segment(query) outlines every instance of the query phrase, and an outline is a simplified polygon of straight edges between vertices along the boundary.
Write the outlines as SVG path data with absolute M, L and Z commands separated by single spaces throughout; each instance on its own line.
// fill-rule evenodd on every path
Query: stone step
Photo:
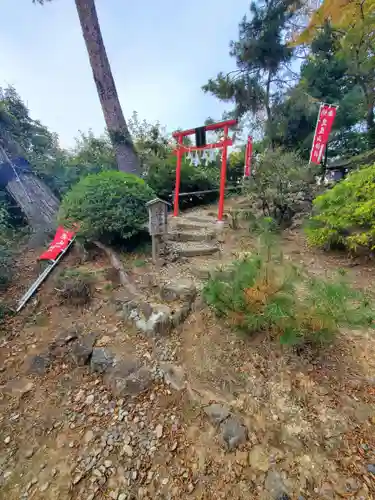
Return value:
M 173 218 L 170 222 L 170 227 L 179 230 L 204 231 L 208 230 L 212 231 L 216 231 L 216 226 L 210 222 L 206 222 L 204 221 L 200 222 L 195 220 L 190 220 L 186 218 Z
M 208 230 L 202 231 L 203 230 L 197 231 L 176 231 L 169 233 L 168 237 L 172 241 L 182 242 L 195 241 L 209 241 L 215 239 L 216 235 L 214 231 L 206 229 Z
M 178 253 L 182 257 L 191 257 L 212 255 L 221 251 L 219 247 L 209 243 L 205 244 L 202 242 L 198 244 L 190 243 L 175 243 L 174 248 Z
M 190 222 L 198 222 L 199 224 L 208 225 L 213 225 L 217 224 L 217 219 L 213 217 L 203 215 L 199 215 L 189 214 L 185 216 L 184 215 L 183 219 Z

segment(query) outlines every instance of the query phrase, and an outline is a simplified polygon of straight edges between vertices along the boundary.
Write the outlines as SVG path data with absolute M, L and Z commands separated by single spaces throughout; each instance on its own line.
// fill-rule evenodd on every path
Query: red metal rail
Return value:
M 231 119 L 233 120 L 229 120 L 212 124 L 205 126 L 206 131 L 210 131 L 215 130 L 222 128 L 226 127 L 224 126 L 230 127 L 234 126 L 238 123 L 236 119 Z M 195 133 L 195 129 L 188 129 L 190 130 L 180 131 L 175 131 L 172 135 L 174 138 L 183 137 L 194 134 Z
M 206 145 L 201 147 L 193 146 L 183 146 L 183 137 L 195 134 L 196 129 L 191 129 L 183 131 L 177 131 L 173 133 L 173 137 L 178 141 L 175 152 L 177 157 L 176 174 L 176 180 L 174 204 L 174 216 L 178 216 L 179 210 L 179 196 L 181 172 L 182 155 L 186 152 L 212 149 L 215 148 L 219 148 L 223 150 L 222 157 L 219 204 L 218 211 L 218 221 L 222 223 L 223 217 L 225 189 L 227 162 L 227 148 L 233 144 L 232 139 L 228 136 L 229 128 L 238 124 L 236 119 L 229 120 L 205 126 L 205 130 L 208 131 L 224 129 L 224 138 L 220 141 L 216 143 Z

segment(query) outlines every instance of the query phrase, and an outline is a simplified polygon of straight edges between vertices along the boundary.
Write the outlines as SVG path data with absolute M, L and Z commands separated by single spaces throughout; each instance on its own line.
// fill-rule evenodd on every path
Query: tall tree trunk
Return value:
M 140 165 L 122 110 L 119 100 L 109 61 L 106 52 L 102 37 L 94 0 L 75 0 L 77 10 L 92 69 L 93 75 L 103 112 L 109 134 L 116 153 L 117 161 L 119 170 L 138 175 L 140 174 Z
M 270 138 L 271 148 L 273 150 L 275 149 L 275 145 L 274 130 L 273 120 L 270 103 L 270 97 L 271 83 L 272 75 L 270 70 L 269 72 L 266 86 L 265 103 L 267 119 L 267 128 L 268 134 Z
M 374 107 L 374 103 L 369 103 L 368 108 L 366 119 L 368 136 L 369 145 L 371 149 L 375 149 L 375 124 Z
M 5 187 L 21 209 L 28 221 L 30 225 L 35 232 L 53 232 L 56 228 L 56 217 L 59 206 L 59 202 L 50 189 L 41 179 L 30 173 L 19 173 L 18 177 L 14 177 Z

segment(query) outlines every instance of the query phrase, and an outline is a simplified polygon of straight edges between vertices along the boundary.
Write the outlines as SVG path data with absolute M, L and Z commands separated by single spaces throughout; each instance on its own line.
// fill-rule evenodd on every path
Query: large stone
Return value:
M 164 379 L 167 384 L 171 386 L 174 390 L 180 391 L 184 389 L 186 385 L 186 380 L 184 370 L 179 366 L 173 365 L 168 363 L 164 363 L 161 365 L 161 369 L 164 375 Z
M 180 257 L 187 257 L 187 258 L 199 256 L 205 256 L 212 255 L 218 252 L 220 252 L 220 248 L 216 246 L 202 243 L 198 244 L 186 243 L 176 243 L 174 248 L 175 248 L 177 252 Z
M 54 339 L 50 345 L 50 352 L 54 352 L 64 347 L 72 342 L 78 338 L 78 336 L 77 332 L 73 330 L 68 330 L 70 331 L 65 331 L 61 333 Z
M 223 439 L 227 446 L 229 450 L 233 450 L 242 444 L 244 444 L 248 438 L 248 432 L 247 428 L 243 425 L 239 419 L 235 417 L 229 417 L 220 425 Z
M 265 472 L 269 471 L 270 465 L 269 455 L 266 449 L 261 445 L 255 445 L 251 450 L 249 454 L 249 463 L 251 467 L 255 470 Z
M 265 486 L 266 490 L 270 493 L 271 498 L 275 500 L 289 500 L 290 497 L 287 494 L 285 486 L 279 473 L 275 470 L 269 470 L 266 477 L 265 482 Z
M 174 328 L 175 328 L 182 324 L 189 315 L 191 309 L 190 305 L 187 304 L 172 312 L 171 318 L 171 322 Z
M 108 386 L 116 397 L 136 396 L 149 388 L 152 383 L 152 377 L 149 369 L 145 367 L 139 368 L 139 363 L 137 360 L 124 360 L 110 369 L 106 374 L 104 378 L 104 381 Z
M 170 301 L 179 300 L 177 299 L 185 300 L 191 302 L 193 301 L 196 295 L 196 289 L 195 285 L 191 280 L 187 280 L 181 279 L 181 280 L 174 282 L 167 283 L 163 285 L 160 291 L 160 295 L 163 300 Z
M 197 231 L 181 231 L 173 232 L 168 235 L 171 241 L 178 241 L 182 242 L 191 241 L 208 241 L 214 239 L 216 235 L 215 231 L 209 230 L 199 230 Z
M 129 316 L 129 319 L 133 320 L 137 328 L 149 336 L 159 335 L 163 335 L 169 332 L 171 325 L 171 310 L 168 306 L 161 304 L 152 304 L 152 308 L 153 312 L 147 320 L 137 309 L 133 310 Z
M 28 369 L 28 373 L 40 375 L 44 375 L 47 371 L 49 368 L 51 364 L 51 357 L 49 353 L 41 353 L 43 354 L 36 355 L 31 358 Z
M 14 396 L 20 398 L 30 392 L 34 387 L 34 383 L 27 379 L 23 378 L 24 379 L 15 379 L 8 381 L 5 386 L 1 387 L 1 391 L 9 395 Z
M 89 363 L 97 337 L 97 334 L 93 333 L 92 333 L 80 338 L 73 344 L 72 348 L 71 355 L 73 359 L 78 366 L 82 366 Z
M 230 414 L 229 409 L 225 406 L 221 404 L 214 403 L 204 408 L 205 413 L 206 413 L 210 420 L 214 425 L 218 425 L 223 422 L 226 418 L 228 418 Z
M 93 372 L 104 373 L 112 366 L 114 361 L 114 357 L 112 353 L 108 349 L 102 348 L 95 348 L 92 350 L 92 354 L 90 363 L 90 367 Z

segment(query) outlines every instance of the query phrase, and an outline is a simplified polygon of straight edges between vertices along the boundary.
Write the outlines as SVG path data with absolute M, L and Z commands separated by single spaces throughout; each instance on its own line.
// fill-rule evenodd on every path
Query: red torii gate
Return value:
M 184 153 L 195 151 L 214 149 L 222 149 L 222 158 L 221 171 L 220 190 L 218 214 L 218 222 L 223 222 L 225 187 L 227 164 L 227 148 L 233 144 L 232 140 L 229 136 L 229 128 L 237 124 L 237 120 L 234 119 L 208 125 L 197 129 L 191 129 L 183 131 L 177 131 L 173 133 L 173 137 L 177 140 L 177 145 L 175 151 L 177 157 L 176 172 L 176 179 L 174 201 L 174 210 L 173 215 L 178 217 L 179 211 L 179 197 L 180 189 L 181 167 L 182 157 Z M 204 132 L 222 129 L 224 130 L 224 135 L 223 139 L 216 143 L 210 144 L 205 144 L 202 146 L 187 146 L 183 145 L 183 138 L 190 135 L 196 134 L 196 138 L 199 130 Z

